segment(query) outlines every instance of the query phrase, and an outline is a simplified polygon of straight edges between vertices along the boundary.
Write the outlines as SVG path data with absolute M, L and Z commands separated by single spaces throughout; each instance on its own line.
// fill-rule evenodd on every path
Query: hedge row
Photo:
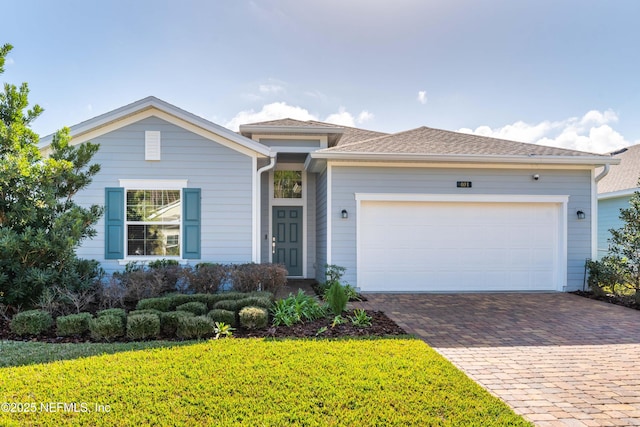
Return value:
M 55 320 L 57 336 L 81 335 L 89 332 L 94 340 L 110 342 L 125 336 L 133 340 L 142 340 L 155 339 L 162 335 L 187 339 L 200 338 L 213 335 L 216 331 L 216 323 L 223 323 L 234 327 L 238 325 L 253 329 L 266 327 L 268 323 L 268 310 L 273 300 L 273 294 L 266 292 L 256 292 L 249 294 L 238 293 L 177 295 L 140 300 L 135 310 L 128 313 L 123 309 L 115 308 L 98 311 L 94 317 L 89 313 L 84 313 L 60 316 Z M 54 325 L 54 320 L 48 312 L 40 310 L 30 310 L 16 314 L 10 323 L 12 331 L 21 336 L 43 334 Z

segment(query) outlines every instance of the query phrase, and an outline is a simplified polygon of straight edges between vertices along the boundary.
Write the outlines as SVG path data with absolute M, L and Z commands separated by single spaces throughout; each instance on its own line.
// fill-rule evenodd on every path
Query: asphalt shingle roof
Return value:
M 341 144 L 335 147 L 322 150 L 318 152 L 333 153 L 371 153 L 445 155 L 470 155 L 529 156 L 533 155 L 544 156 L 562 156 L 589 157 L 598 156 L 595 154 L 579 151 L 519 142 L 424 127 L 347 144 Z
M 621 159 L 620 165 L 612 166 L 609 172 L 598 184 L 598 193 L 600 194 L 613 192 L 630 189 L 634 189 L 638 187 L 638 181 L 640 177 L 640 144 L 628 147 L 625 151 L 614 153 L 612 157 Z

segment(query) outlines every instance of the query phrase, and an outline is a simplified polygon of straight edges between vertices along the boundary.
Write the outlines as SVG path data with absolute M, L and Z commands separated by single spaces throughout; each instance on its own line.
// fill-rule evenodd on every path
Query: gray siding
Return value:
M 316 212 L 316 179 L 317 175 L 312 173 L 307 173 L 306 186 L 307 184 L 306 197 L 306 201 L 307 205 L 305 214 L 307 219 L 307 240 L 306 244 L 307 252 L 307 278 L 316 278 Z
M 332 178 L 332 263 L 346 267 L 347 269 L 344 279 L 352 284 L 357 284 L 356 269 L 356 208 L 355 193 L 408 193 L 431 194 L 493 194 L 534 195 L 569 195 L 568 212 L 568 247 L 567 290 L 582 289 L 585 260 L 591 257 L 591 174 L 589 170 L 567 170 L 465 169 L 460 169 L 393 167 L 357 167 L 334 164 Z M 473 188 L 456 188 L 456 181 L 472 181 Z M 580 209 L 586 213 L 586 220 L 578 221 L 574 212 Z M 340 220 L 340 211 L 346 208 L 349 214 L 349 220 Z M 539 173 L 541 178 L 537 181 L 530 179 L 533 173 Z
M 316 267 L 315 272 L 316 273 L 315 278 L 320 282 L 325 282 L 324 271 L 324 266 L 327 262 L 327 175 L 327 170 L 317 175 L 316 186 L 316 258 L 315 263 Z
M 270 208 L 269 203 L 270 199 L 269 188 L 269 180 L 270 174 L 268 170 L 262 174 L 261 181 L 261 211 L 260 215 L 261 219 L 260 235 L 261 247 L 261 262 L 267 263 L 270 261 L 271 243 L 269 239 L 270 230 L 271 226 L 269 222 L 269 212 Z
M 320 140 L 312 140 L 302 139 L 298 140 L 284 139 L 260 139 L 260 143 L 270 147 L 283 147 L 302 148 L 300 147 L 309 148 L 320 148 L 321 144 Z
M 77 201 L 85 205 L 94 204 L 104 205 L 104 187 L 119 187 L 119 179 L 188 179 L 188 187 L 202 188 L 202 257 L 201 261 L 226 262 L 249 262 L 252 258 L 252 160 L 249 156 L 242 154 L 155 117 L 151 117 L 91 140 L 101 146 L 93 161 L 101 165 L 101 171 L 88 188 L 77 196 Z M 86 241 L 78 251 L 79 256 L 99 260 L 107 271 L 123 269 L 115 260 L 104 261 L 104 223 L 102 218 L 96 226 L 98 234 L 93 240 Z M 144 133 L 148 130 L 161 131 L 162 161 L 144 161 Z
M 623 222 L 620 218 L 620 209 L 628 208 L 629 206 L 630 195 L 601 200 L 598 201 L 598 258 L 607 255 L 609 243 L 608 242 L 611 236 L 609 229 L 617 229 L 623 226 Z

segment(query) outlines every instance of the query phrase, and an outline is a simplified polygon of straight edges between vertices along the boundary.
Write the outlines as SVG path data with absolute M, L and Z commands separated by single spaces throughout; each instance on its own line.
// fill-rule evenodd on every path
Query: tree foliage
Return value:
M 86 208 L 77 205 L 72 199 L 79 191 L 89 185 L 93 177 L 100 169 L 99 165 L 89 163 L 100 146 L 89 143 L 74 146 L 70 144 L 71 137 L 68 128 L 61 129 L 53 137 L 48 156 L 43 156 L 38 148 L 39 137 L 29 126 L 44 111 L 37 104 L 29 109 L 28 86 L 25 82 L 19 87 L 5 82 L 4 91 L 0 93 L 0 290 L 9 304 L 31 304 L 44 289 L 55 285 L 75 288 L 83 286 L 96 271 L 97 263 L 76 259 L 75 250 L 82 241 L 95 235 L 94 225 L 102 213 L 102 208 L 96 205 Z M 12 49 L 11 45 L 6 44 L 0 47 L 0 74 L 4 71 L 5 58 Z
M 608 271 L 616 277 L 610 280 L 618 285 L 635 291 L 635 299 L 640 302 L 640 192 L 636 190 L 630 199 L 629 207 L 620 210 L 620 219 L 624 222 L 623 226 L 618 229 L 613 229 L 609 230 L 611 234 L 609 249 L 609 254 L 601 260 L 602 264 L 608 267 Z

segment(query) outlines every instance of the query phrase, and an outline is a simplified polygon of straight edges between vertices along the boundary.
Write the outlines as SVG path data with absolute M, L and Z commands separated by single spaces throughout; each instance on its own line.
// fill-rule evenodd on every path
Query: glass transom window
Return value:
M 126 190 L 127 256 L 180 256 L 181 215 L 182 211 L 180 190 Z
M 294 199 L 298 199 L 302 198 L 302 171 L 278 170 L 274 172 L 274 198 Z

